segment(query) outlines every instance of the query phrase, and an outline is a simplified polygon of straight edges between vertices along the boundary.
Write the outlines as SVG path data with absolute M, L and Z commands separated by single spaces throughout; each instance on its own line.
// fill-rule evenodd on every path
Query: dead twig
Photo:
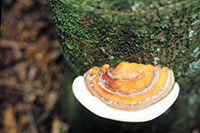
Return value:
M 13 40 L 11 40 L 1 39 L 0 47 L 5 48 L 20 49 L 26 49 L 27 47 L 32 45 L 34 43 L 21 42 Z
M 33 115 L 32 110 L 31 112 L 31 107 L 32 107 L 28 101 L 26 104 L 26 111 L 28 118 L 31 130 L 32 133 L 38 133 L 39 132 L 37 126 L 36 122 Z

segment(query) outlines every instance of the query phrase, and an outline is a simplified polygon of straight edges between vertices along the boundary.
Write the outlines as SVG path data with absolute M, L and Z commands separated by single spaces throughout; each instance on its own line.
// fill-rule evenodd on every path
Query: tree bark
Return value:
M 63 94 L 68 96 L 61 96 L 59 107 L 64 114 L 63 119 L 70 121 L 71 125 L 70 131 L 94 131 L 96 127 L 98 131 L 132 131 L 139 132 L 143 131 L 147 132 L 190 132 L 196 128 L 200 122 L 200 45 L 200 2 L 197 0 L 187 0 L 179 1 L 175 0 L 165 1 L 134 1 L 116 0 L 112 1 L 102 0 L 47 0 L 51 9 L 53 18 L 56 26 L 58 38 L 60 40 L 61 50 L 69 67 L 73 72 L 73 76 L 69 76 L 70 72 L 66 72 L 66 80 L 70 82 L 64 82 L 63 86 L 68 87 Z M 106 63 L 111 65 L 115 65 L 122 61 L 135 62 L 139 63 L 166 66 L 172 69 L 175 74 L 176 80 L 180 85 L 180 94 L 175 104 L 164 114 L 160 117 L 150 122 L 144 123 L 124 123 L 107 120 L 97 117 L 89 112 L 77 103 L 71 92 L 71 80 L 67 80 L 74 76 L 81 75 L 90 68 L 94 66 L 100 66 Z

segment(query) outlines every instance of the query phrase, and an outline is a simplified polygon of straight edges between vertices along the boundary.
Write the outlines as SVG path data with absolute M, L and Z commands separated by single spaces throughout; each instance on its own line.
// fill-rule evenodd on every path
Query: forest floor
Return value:
M 0 133 L 34 133 L 43 132 L 41 133 L 49 132 L 56 133 L 67 132 L 69 125 L 58 118 L 54 111 L 55 104 L 59 96 L 59 88 L 63 78 L 64 64 L 64 60 L 60 52 L 59 45 L 56 35 L 55 29 L 47 3 L 45 0 L 38 1 L 28 0 L 2 0 L 1 21 L 1 32 L 0 55 L 0 128 Z

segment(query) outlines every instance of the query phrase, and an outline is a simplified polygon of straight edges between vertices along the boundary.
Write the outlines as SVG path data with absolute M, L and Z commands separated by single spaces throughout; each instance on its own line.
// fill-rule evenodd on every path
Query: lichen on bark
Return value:
M 200 2 L 197 0 L 186 0 L 154 1 L 118 0 L 110 1 L 104 0 L 48 0 L 53 16 L 61 46 L 61 50 L 65 58 L 67 63 L 76 75 L 81 75 L 89 68 L 93 66 L 100 66 L 106 63 L 111 65 L 115 65 L 122 61 L 134 62 L 146 64 L 152 64 L 170 67 L 174 72 L 177 80 L 181 87 L 181 95 L 175 107 L 177 108 L 174 115 L 180 114 L 175 118 L 170 118 L 170 120 L 176 121 L 168 127 L 174 130 L 175 126 L 179 126 L 185 122 L 195 118 L 195 121 L 193 122 L 189 122 L 188 127 L 191 128 L 198 119 L 196 119 L 197 112 L 197 108 L 200 108 L 200 100 L 194 97 L 200 97 L 200 87 L 198 86 L 200 81 Z M 182 110 L 191 110 L 187 112 L 180 111 Z M 180 116 L 181 113 L 186 116 Z M 187 104 L 183 105 L 185 101 Z

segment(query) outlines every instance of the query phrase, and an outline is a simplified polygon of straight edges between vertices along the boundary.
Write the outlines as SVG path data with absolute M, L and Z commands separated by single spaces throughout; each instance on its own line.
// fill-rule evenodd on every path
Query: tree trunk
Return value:
M 77 131 L 87 132 L 96 130 L 100 132 L 111 132 L 115 131 L 120 132 L 125 131 L 144 132 L 190 132 L 196 128 L 200 122 L 200 33 L 200 1 L 196 0 L 185 0 L 179 1 L 175 0 L 165 1 L 148 1 L 112 0 L 114 1 L 100 0 L 48 0 L 53 16 L 61 46 L 61 50 L 69 67 L 73 72 L 72 76 L 69 76 L 71 72 L 66 72 L 66 78 L 67 82 L 62 83 L 64 87 L 69 86 L 64 91 L 58 104 L 59 112 L 62 112 L 63 119 L 68 121 L 71 125 L 70 131 L 79 132 Z M 176 80 L 180 85 L 180 94 L 175 104 L 164 114 L 158 118 L 150 122 L 142 123 L 123 123 L 104 119 L 94 115 L 88 111 L 77 102 L 71 92 L 71 80 L 73 76 L 82 75 L 86 71 L 93 66 L 100 66 L 106 63 L 111 65 L 115 65 L 122 61 L 135 62 L 139 63 L 166 66 L 172 69 L 175 74 Z

